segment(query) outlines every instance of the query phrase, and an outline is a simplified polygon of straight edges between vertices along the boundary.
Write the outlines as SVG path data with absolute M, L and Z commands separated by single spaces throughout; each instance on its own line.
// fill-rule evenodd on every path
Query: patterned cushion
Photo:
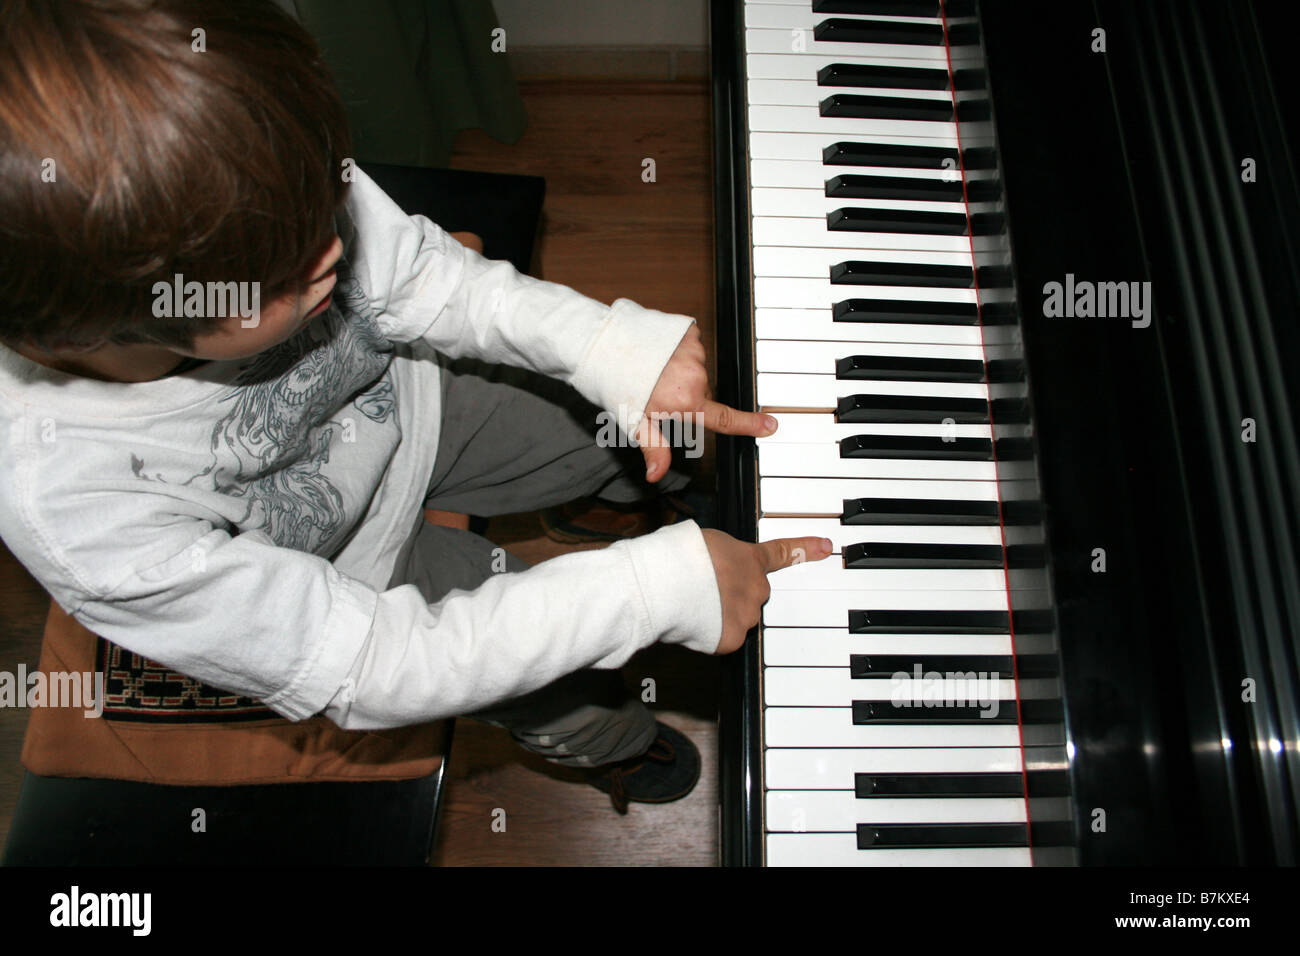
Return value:
M 51 602 L 39 667 L 51 688 L 50 672 L 104 674 L 103 716 L 87 716 L 88 706 L 33 706 L 21 758 L 28 771 L 44 776 L 100 777 L 179 785 L 228 785 L 284 782 L 390 780 L 424 777 L 439 768 L 448 742 L 448 724 L 440 722 L 377 732 L 343 731 L 321 715 L 294 724 L 260 704 L 191 679 L 101 639 Z

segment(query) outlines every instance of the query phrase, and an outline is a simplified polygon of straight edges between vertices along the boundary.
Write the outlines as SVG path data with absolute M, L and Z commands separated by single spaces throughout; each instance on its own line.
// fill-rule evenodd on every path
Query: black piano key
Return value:
M 996 398 L 989 403 L 993 421 L 999 424 L 1027 424 L 1029 413 L 1027 398 L 1021 396 Z
M 913 678 L 918 666 L 922 674 L 934 673 L 975 674 L 996 675 L 1001 679 L 1012 679 L 1014 674 L 1012 658 L 1006 655 L 932 655 L 928 656 L 906 655 L 853 654 L 850 658 L 851 679 L 888 679 L 902 672 Z
M 939 46 L 945 44 L 944 28 L 939 24 L 900 22 L 896 21 L 831 18 L 818 23 L 814 29 L 814 39 L 823 42 L 836 42 L 890 44 L 921 46 Z
M 855 797 L 861 799 L 876 797 L 1024 797 L 1024 774 L 1008 772 L 988 773 L 945 773 L 855 774 Z
M 841 423 L 942 423 L 945 418 L 961 424 L 983 424 L 988 422 L 988 403 L 982 399 L 933 396 L 887 395 L 875 394 L 856 394 L 842 397 L 837 404 L 835 420 Z
M 878 322 L 912 324 L 977 325 L 981 323 L 981 311 L 975 303 L 926 302 L 906 300 L 852 299 L 835 303 L 833 307 L 833 322 Z
M 948 90 L 950 86 L 949 73 L 944 69 L 934 69 L 914 67 L 880 66 L 861 64 L 832 63 L 818 70 L 818 85 L 825 86 L 861 87 L 880 89 Z
M 932 122 L 951 122 L 953 118 L 953 107 L 950 100 L 853 94 L 834 94 L 822 100 L 819 105 L 820 116 L 886 120 Z
M 951 78 L 952 88 L 960 92 L 967 92 L 977 90 L 986 90 L 988 85 L 986 72 L 982 68 L 976 67 L 954 69 Z
M 1014 700 L 997 699 L 989 704 L 996 704 L 996 709 L 977 700 L 963 705 L 928 705 L 922 702 L 897 703 L 887 700 L 852 700 L 852 723 L 858 726 L 885 725 L 983 724 L 992 725 L 1013 724 L 1017 722 L 1016 704 Z
M 961 212 L 942 212 L 919 210 L 848 207 L 834 210 L 827 214 L 828 229 L 832 231 L 849 231 L 941 235 L 967 235 L 969 226 L 966 214 Z
M 950 182 L 934 179 L 857 175 L 838 175 L 827 181 L 825 187 L 825 196 L 833 198 L 885 199 L 954 202 L 962 202 L 964 197 L 962 183 L 958 181 Z
M 991 107 L 987 99 L 970 99 L 957 102 L 956 116 L 959 121 L 968 123 L 975 122 L 988 122 L 991 118 Z
M 908 16 L 941 18 L 942 12 L 940 0 L 813 0 L 812 11 L 818 13 L 846 13 L 867 16 Z
M 945 439 L 941 436 L 858 435 L 840 439 L 839 452 L 842 459 L 868 459 L 895 458 L 935 461 L 991 461 L 993 457 L 992 441 L 982 438 L 957 437 Z
M 848 628 L 853 633 L 997 634 L 1009 633 L 1009 615 L 1004 611 L 954 610 L 850 610 L 848 617 Z
M 1025 377 L 1025 367 L 1022 359 L 993 359 L 986 363 L 986 369 L 989 384 L 1000 383 L 1014 383 L 1023 381 Z
M 824 148 L 823 161 L 825 165 L 855 165 L 942 170 L 946 169 L 954 171 L 960 169 L 959 154 L 956 149 L 943 147 L 847 142 L 838 142 Z
M 999 235 L 1005 231 L 1005 218 L 1000 212 L 971 213 L 969 229 L 974 236 Z
M 983 383 L 985 374 L 984 363 L 977 359 L 936 358 L 912 356 L 852 355 L 838 359 L 836 363 L 836 378 L 840 380 L 864 380 Z
M 1003 195 L 1000 181 L 996 179 L 968 179 L 966 182 L 965 199 L 970 202 L 995 202 Z
M 926 569 L 965 568 L 1003 568 L 1004 558 L 1002 545 L 943 544 L 896 542 L 862 542 L 848 545 L 843 549 L 843 561 L 845 569 L 902 568 Z
M 1020 823 L 1001 824 L 857 824 L 857 844 L 859 850 L 882 849 L 962 848 L 971 847 L 1009 847 L 1028 846 L 1027 825 Z
M 1012 302 L 990 302 L 981 304 L 980 313 L 980 324 L 985 326 L 1006 325 L 1013 325 L 1017 323 L 1017 310 Z
M 859 261 L 855 260 L 836 264 L 829 269 L 831 284 L 855 284 L 922 287 L 933 288 L 971 288 L 974 284 L 974 270 L 969 267 L 926 263 Z
M 1006 500 L 1001 504 L 1003 524 L 1010 526 L 1039 524 L 1043 522 L 1044 518 L 1043 510 L 1040 502 L 1029 500 Z
M 973 147 L 963 150 L 961 167 L 966 170 L 980 170 L 997 168 L 996 151 L 990 147 Z
M 931 525 L 946 526 L 997 525 L 999 518 L 998 502 L 983 500 L 953 500 L 886 498 L 844 499 L 840 522 L 844 525 Z
M 1012 289 L 1014 281 L 1010 269 L 1001 265 L 987 265 L 978 267 L 977 276 L 980 287 L 985 289 L 1000 288 Z
M 953 23 L 950 14 L 947 35 L 947 44 L 954 49 L 965 46 L 973 46 L 979 43 L 980 37 L 978 22 Z

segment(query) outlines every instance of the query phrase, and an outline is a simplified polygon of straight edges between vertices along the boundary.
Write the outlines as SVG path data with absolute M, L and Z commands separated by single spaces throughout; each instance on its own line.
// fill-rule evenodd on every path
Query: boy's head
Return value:
M 235 311 L 187 316 L 181 307 L 159 317 L 157 283 L 259 284 L 262 314 L 294 324 L 334 283 L 327 270 L 339 256 L 332 216 L 347 191 L 342 166 L 350 151 L 345 116 L 338 93 L 310 35 L 268 0 L 0 0 L 0 341 L 49 349 L 91 349 L 103 345 L 151 344 L 186 352 L 203 342 L 239 339 L 241 322 Z M 251 354 L 285 336 L 273 324 L 242 330 Z

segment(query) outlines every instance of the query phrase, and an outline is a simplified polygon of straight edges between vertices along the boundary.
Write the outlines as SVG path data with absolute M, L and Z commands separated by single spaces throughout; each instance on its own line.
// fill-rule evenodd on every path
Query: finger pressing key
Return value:
M 800 563 L 823 559 L 833 552 L 833 544 L 829 539 L 816 537 L 791 538 L 775 539 L 757 544 L 764 554 L 765 573 L 770 573 Z
M 761 413 L 741 411 L 710 399 L 702 405 L 703 425 L 711 431 L 723 434 L 766 437 L 775 432 L 778 422 L 772 417 Z

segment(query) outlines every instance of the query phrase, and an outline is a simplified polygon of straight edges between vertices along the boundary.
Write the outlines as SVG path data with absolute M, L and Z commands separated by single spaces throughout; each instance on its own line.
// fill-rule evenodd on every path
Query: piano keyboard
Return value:
M 761 627 L 764 839 L 767 865 L 1029 865 L 1028 826 L 1005 559 L 989 412 L 989 370 L 982 339 L 973 256 L 997 185 L 978 169 L 963 169 L 956 119 L 956 99 L 939 0 L 745 0 L 744 30 L 757 403 L 781 422 L 776 434 L 758 442 L 759 539 L 817 534 L 835 542 L 831 558 L 774 573 Z

